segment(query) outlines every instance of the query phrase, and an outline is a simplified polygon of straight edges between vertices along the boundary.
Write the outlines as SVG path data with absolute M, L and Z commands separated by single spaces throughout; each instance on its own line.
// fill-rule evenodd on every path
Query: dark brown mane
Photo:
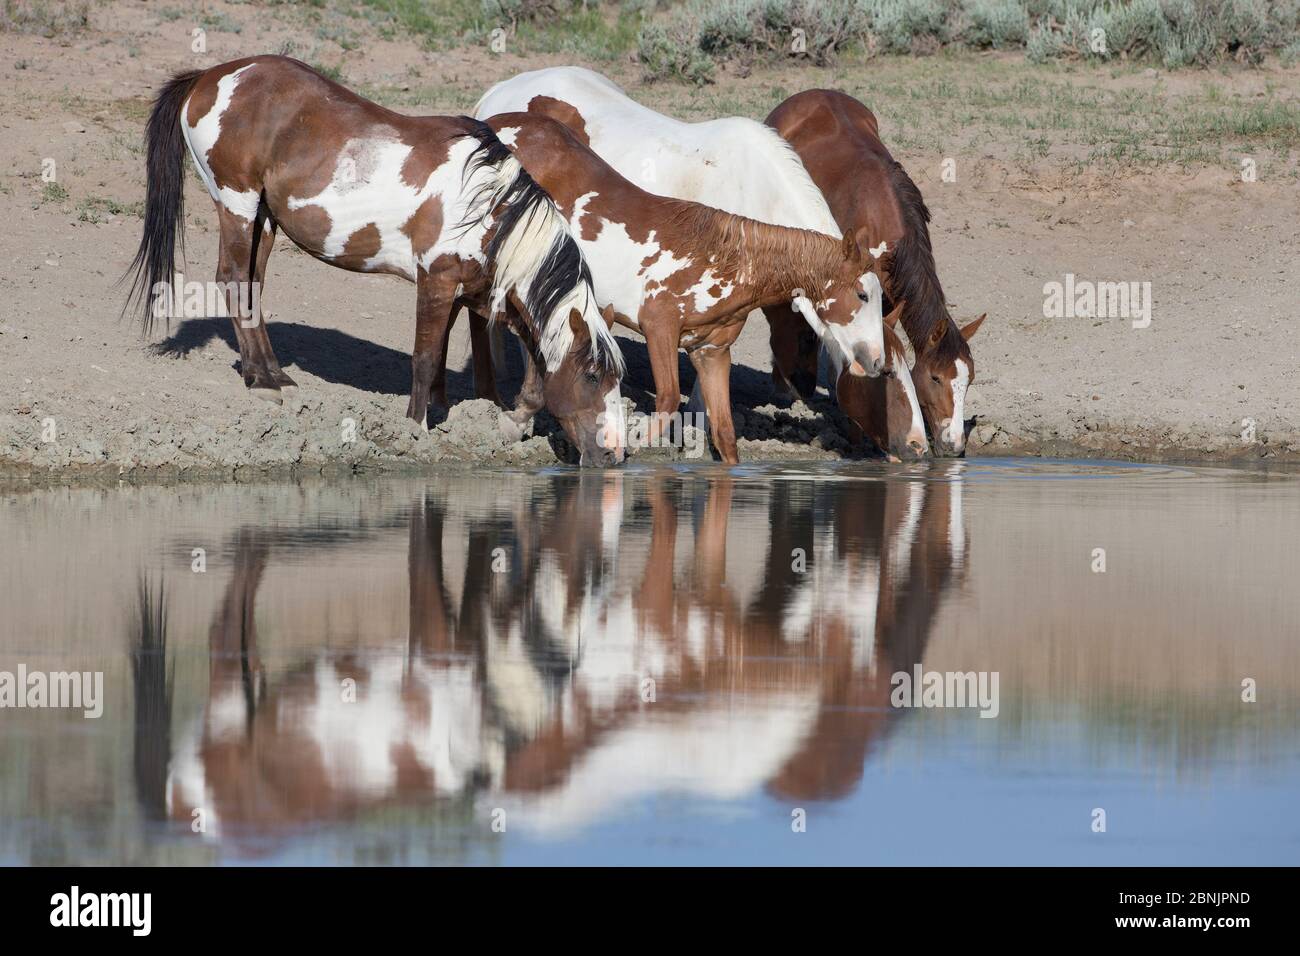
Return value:
M 893 301 L 904 300 L 905 306 L 902 321 L 915 350 L 932 352 L 941 359 L 968 358 L 969 349 L 948 311 L 944 294 L 936 270 L 928 228 L 931 215 L 918 188 L 898 162 L 887 160 L 889 180 L 903 217 L 904 235 L 894 248 L 889 295 Z M 941 324 L 945 331 L 935 346 L 926 345 Z
M 780 293 L 799 288 L 815 300 L 829 281 L 839 278 L 844 262 L 841 244 L 832 238 L 810 230 L 783 228 L 692 202 L 665 200 L 671 204 L 669 218 L 673 226 L 696 238 L 700 251 L 708 253 L 714 275 L 753 283 L 756 277 L 767 281 L 758 291 Z

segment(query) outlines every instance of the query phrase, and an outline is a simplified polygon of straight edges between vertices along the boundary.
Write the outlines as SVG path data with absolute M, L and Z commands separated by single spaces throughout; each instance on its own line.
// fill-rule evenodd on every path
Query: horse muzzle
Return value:
M 621 445 L 614 448 L 597 447 L 589 450 L 583 450 L 580 454 L 580 467 L 596 467 L 600 468 L 616 466 L 625 460 L 625 449 Z
M 876 378 L 885 371 L 885 358 L 883 349 L 879 350 L 865 344 L 857 344 L 853 350 L 853 360 L 849 366 L 849 373 L 857 377 L 863 377 Z

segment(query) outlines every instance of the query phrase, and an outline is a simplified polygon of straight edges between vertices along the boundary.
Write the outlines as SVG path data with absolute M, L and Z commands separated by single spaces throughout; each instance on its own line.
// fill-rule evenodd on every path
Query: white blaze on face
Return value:
M 943 428 L 941 435 L 942 439 L 955 450 L 960 452 L 964 446 L 965 431 L 964 424 L 964 400 L 970 381 L 969 368 L 963 360 L 957 359 L 955 363 L 956 372 L 950 384 L 953 398 L 953 413 L 951 418 L 941 424 Z
M 919 443 L 924 454 L 929 451 L 926 427 L 913 381 L 904 356 L 901 352 L 893 357 L 892 366 L 895 377 L 906 393 L 911 411 L 911 422 L 907 438 L 908 443 Z
M 620 388 L 616 385 L 605 394 L 605 411 L 600 436 L 601 443 L 603 447 L 621 452 L 625 447 L 626 426 Z

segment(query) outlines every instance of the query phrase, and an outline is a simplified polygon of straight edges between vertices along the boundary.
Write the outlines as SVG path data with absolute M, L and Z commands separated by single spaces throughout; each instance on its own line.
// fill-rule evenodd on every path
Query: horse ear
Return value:
M 860 246 L 855 236 L 852 232 L 846 232 L 843 237 L 842 244 L 842 249 L 843 257 L 848 261 L 857 264 L 864 262 L 864 257 Z
M 570 308 L 569 322 L 571 329 L 576 337 L 580 340 L 584 338 L 589 338 L 590 334 L 585 321 L 580 311 L 575 308 Z
M 963 338 L 968 341 L 973 337 L 987 316 L 987 313 L 983 313 L 979 317 L 962 327 L 960 331 Z
M 938 346 L 946 334 L 949 327 L 949 322 L 940 321 L 935 323 L 927 342 L 928 348 L 933 348 Z
M 601 310 L 599 310 L 606 323 L 611 329 L 616 325 L 615 311 L 612 302 Z

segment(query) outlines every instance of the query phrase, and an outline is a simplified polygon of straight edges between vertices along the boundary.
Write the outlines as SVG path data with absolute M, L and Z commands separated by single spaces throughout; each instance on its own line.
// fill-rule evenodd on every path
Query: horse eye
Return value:
M 587 372 L 585 377 L 589 385 L 598 385 L 600 382 L 600 376 L 594 372 Z
M 937 385 L 941 384 L 940 378 L 935 375 L 931 375 L 931 379 L 933 383 Z
M 857 295 L 860 300 L 865 303 L 870 303 L 870 298 L 869 294 L 860 291 Z

